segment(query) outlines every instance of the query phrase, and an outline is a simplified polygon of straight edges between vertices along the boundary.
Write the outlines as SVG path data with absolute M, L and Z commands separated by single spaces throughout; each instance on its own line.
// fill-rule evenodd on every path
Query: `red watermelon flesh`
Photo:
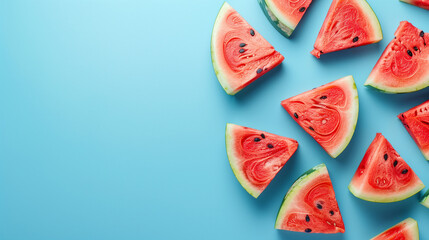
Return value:
M 269 184 L 278 172 L 290 158 L 298 148 L 298 142 L 293 139 L 280 136 L 266 132 L 254 129 L 233 124 L 227 124 L 226 131 L 226 146 L 228 158 L 232 169 L 236 177 L 240 183 L 250 194 L 256 198 L 260 195 Z
M 425 33 L 421 30 L 415 27 L 410 23 L 406 21 L 402 21 L 395 33 L 395 38 L 389 44 L 374 67 L 365 84 L 373 87 L 385 92 L 392 93 L 403 93 L 416 91 L 429 86 L 429 33 Z
M 337 157 L 346 147 L 352 138 L 357 121 L 358 115 L 358 97 L 356 87 L 352 76 L 348 76 L 285 100 L 281 104 L 296 122 L 322 146 L 331 157 Z
M 398 115 L 398 117 L 402 122 L 406 129 L 412 137 L 417 144 L 420 149 L 427 160 L 429 160 L 429 100 L 403 113 Z
M 321 164 L 305 172 L 291 187 L 285 197 L 279 210 L 275 225 L 276 229 L 310 233 L 344 233 L 345 229 L 341 214 L 336 199 L 335 194 L 329 174 L 325 165 Z
M 321 54 L 322 54 L 360 46 L 378 42 L 383 39 L 381 28 L 378 20 L 375 14 L 369 5 L 365 0 L 333 0 L 321 29 L 320 30 L 316 41 L 314 45 L 314 49 L 310 53 L 319 58 Z
M 216 74 L 219 81 L 226 92 L 231 95 L 235 94 L 258 78 L 266 73 L 278 65 L 283 61 L 284 57 L 274 49 L 274 47 L 270 44 L 237 13 L 229 4 L 225 2 L 220 10 L 215 22 L 212 34 L 211 45 L 212 62 Z
M 408 218 L 403 221 L 390 228 L 373 238 L 370 240 L 418 240 L 419 238 L 418 224 L 415 220 L 411 218 Z
M 381 133 L 377 133 L 375 138 L 367 150 L 348 188 L 355 196 L 364 200 L 375 202 L 396 202 L 407 198 L 415 194 L 425 187 L 424 185 L 407 163 L 405 162 Z
M 404 2 L 420 7 L 424 9 L 429 10 L 429 0 L 402 0 L 400 1 Z

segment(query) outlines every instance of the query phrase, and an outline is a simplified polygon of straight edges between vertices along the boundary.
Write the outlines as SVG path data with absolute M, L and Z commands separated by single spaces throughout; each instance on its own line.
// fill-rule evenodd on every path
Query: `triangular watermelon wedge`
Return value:
M 291 116 L 298 124 L 320 144 L 331 157 L 335 158 L 346 148 L 352 137 L 357 123 L 359 106 L 357 89 L 354 80 L 352 76 L 348 76 L 319 87 L 282 101 L 281 104 Z
M 417 193 L 424 188 L 424 184 L 406 162 L 405 162 L 381 133 L 377 133 L 375 138 L 367 150 L 354 176 L 349 185 L 349 189 L 353 195 L 361 199 L 368 201 L 385 203 L 390 202 L 394 202 L 406 199 Z
M 232 169 L 236 177 L 245 190 L 254 197 L 256 198 L 261 194 L 284 165 L 290 158 L 298 148 L 298 142 L 293 139 L 280 136 L 266 132 L 250 128 L 228 123 L 226 127 L 226 148 L 229 161 Z
M 275 225 L 276 229 L 310 233 L 344 233 L 345 229 L 332 184 L 327 168 L 324 164 L 320 164 L 309 170 L 296 180 L 285 196 L 278 213 Z
M 402 122 L 406 129 L 412 137 L 417 144 L 426 159 L 429 160 L 429 100 L 403 113 L 398 115 L 398 117 Z
M 333 0 L 323 24 L 320 30 L 316 41 L 314 45 L 314 50 L 310 53 L 319 58 L 321 54 L 322 54 L 360 46 L 379 42 L 383 38 L 381 28 L 378 19 L 369 4 L 364 0 Z
M 240 16 L 238 12 L 233 9 L 229 4 L 225 2 L 219 12 L 213 28 L 211 42 L 211 53 L 213 66 L 217 77 L 224 90 L 230 95 L 234 95 L 248 85 L 281 63 L 285 59 L 282 55 L 274 49 L 274 47 L 266 40 Z
M 408 218 L 386 230 L 380 234 L 373 238 L 370 239 L 372 240 L 419 240 L 419 231 L 417 222 L 413 219 L 412 218 Z
M 289 38 L 293 32 L 310 5 L 313 0 L 303 0 L 299 1 L 293 0 L 258 0 L 259 3 L 264 13 L 270 22 L 274 27 L 277 30 L 284 36 Z

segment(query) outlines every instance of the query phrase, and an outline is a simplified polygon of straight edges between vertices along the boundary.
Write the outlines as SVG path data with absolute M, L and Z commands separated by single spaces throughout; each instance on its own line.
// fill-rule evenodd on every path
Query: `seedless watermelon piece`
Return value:
M 296 180 L 285 196 L 278 213 L 275 225 L 276 229 L 310 233 L 344 233 L 345 229 L 332 184 L 327 168 L 324 164 L 320 164 L 309 170 Z
M 398 115 L 398 117 L 402 122 L 406 129 L 412 137 L 417 144 L 426 159 L 429 160 L 429 100 L 403 113 Z
M 424 195 L 422 197 L 420 203 L 424 206 L 428 208 L 429 208 L 429 188 Z
M 400 1 L 414 5 L 420 7 L 424 9 L 429 10 L 429 0 L 400 0 Z
M 298 24 L 311 3 L 313 1 L 311 0 L 258 0 L 263 11 L 266 16 L 273 26 L 282 34 L 287 37 L 291 37 L 290 36 Z
M 319 59 L 321 54 L 322 54 L 374 43 L 379 42 L 383 37 L 381 28 L 378 19 L 369 4 L 364 0 L 333 0 L 327 15 L 318 35 L 314 48 L 311 53 Z
M 226 148 L 229 161 L 232 169 L 237 179 L 246 191 L 256 198 L 260 195 L 284 165 L 296 151 L 299 143 L 293 139 L 284 137 L 250 128 L 228 123 L 226 127 Z
M 358 94 L 354 80 L 352 76 L 347 76 L 337 80 L 306 92 L 282 101 L 282 105 L 295 121 L 322 146 L 331 157 L 335 158 L 346 148 L 352 137 L 357 123 L 359 108 Z
M 367 150 L 349 185 L 349 189 L 353 195 L 364 200 L 368 201 L 385 203 L 403 200 L 417 193 L 425 187 L 422 182 L 406 162 L 405 162 L 381 133 L 377 133 L 375 138 Z
M 225 2 L 219 12 L 214 25 L 211 42 L 211 53 L 213 66 L 218 79 L 225 91 L 230 95 L 234 95 L 252 82 L 278 65 L 283 61 L 284 57 L 279 53 L 255 30 L 227 3 Z
M 408 218 L 388 229 L 382 233 L 371 239 L 372 240 L 418 240 L 419 238 L 419 233 L 418 226 L 417 222 L 413 219 L 412 218 Z
M 410 23 L 406 21 L 402 21 L 395 33 L 395 37 L 388 45 L 372 70 L 365 84 L 387 93 L 402 93 L 413 92 L 429 86 L 429 33 L 425 33 L 421 30 L 415 27 Z

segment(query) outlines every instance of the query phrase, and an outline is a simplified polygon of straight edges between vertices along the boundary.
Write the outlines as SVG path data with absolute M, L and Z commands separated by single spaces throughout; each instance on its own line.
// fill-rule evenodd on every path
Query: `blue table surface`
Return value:
M 381 23 L 384 39 L 379 43 L 325 55 L 319 60 L 309 54 L 325 17 L 331 1 L 314 1 L 291 38 L 285 39 L 267 21 L 256 0 L 229 0 L 230 4 L 286 58 L 282 64 L 235 96 L 228 96 L 220 86 L 213 71 L 210 54 L 211 29 L 223 0 L 203 1 L 109 0 L 0 0 L 0 240 L 133 239 L 338 239 L 356 240 L 368 239 L 407 217 L 414 217 L 420 225 L 421 239 L 429 239 L 429 210 L 419 205 L 417 195 L 401 202 L 386 204 L 371 203 L 356 198 L 348 191 L 347 187 L 367 148 L 377 132 L 382 132 L 423 181 L 429 186 L 429 165 L 395 115 L 429 99 L 429 89 L 403 95 L 387 95 L 362 85 L 401 21 L 407 20 L 425 31 L 429 31 L 429 11 L 394 0 L 385 1 L 369 0 Z M 330 158 L 318 144 L 300 128 L 280 105 L 281 100 L 347 75 L 353 75 L 359 91 L 360 111 L 356 131 L 348 147 L 337 159 Z M 257 200 L 251 197 L 240 185 L 231 171 L 225 151 L 224 131 L 227 121 L 293 138 L 299 141 L 299 149 Z M 276 215 L 284 195 L 298 176 L 318 163 L 327 163 L 346 228 L 345 234 L 325 235 L 288 232 L 273 229 Z

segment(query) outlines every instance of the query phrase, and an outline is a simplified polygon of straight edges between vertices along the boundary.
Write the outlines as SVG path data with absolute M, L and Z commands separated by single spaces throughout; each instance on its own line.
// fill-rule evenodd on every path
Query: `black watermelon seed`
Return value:
M 403 169 L 401 173 L 404 174 L 408 173 L 408 169 L 404 169 L 404 171 Z
M 319 98 L 321 99 L 324 100 L 322 99 L 327 99 L 327 96 L 324 95 Z
M 309 129 L 313 131 L 314 131 L 314 128 L 310 126 Z
M 332 210 L 329 212 L 331 216 L 334 215 L 334 211 Z
M 384 154 L 384 159 L 386 162 L 388 158 L 388 154 Z
M 260 68 L 257 69 L 257 74 L 260 74 L 263 70 Z
M 324 52 L 322 51 L 319 52 L 322 54 L 324 54 Z
M 305 7 L 301 7 L 299 10 L 299 12 L 304 12 L 306 8 Z
M 306 228 L 305 231 L 306 233 L 310 233 L 312 230 L 310 228 Z
M 396 167 L 398 163 L 398 161 L 396 159 L 393 164 L 394 167 Z
M 244 47 L 248 44 L 242 43 L 241 42 L 239 46 L 242 47 Z
M 265 136 L 262 132 L 261 136 L 264 140 L 265 138 Z
M 412 56 L 412 52 L 409 50 L 407 50 L 408 55 L 411 56 Z
M 299 117 L 297 113 L 294 113 L 294 117 L 297 118 Z
M 415 46 L 413 47 L 415 51 L 418 51 L 419 50 L 417 46 Z
M 274 146 L 271 144 L 267 144 L 268 149 L 269 148 L 273 148 Z
M 359 37 L 354 37 L 352 41 L 355 42 L 357 42 L 359 39 Z
M 424 31 L 421 31 L 419 35 L 421 36 L 419 37 L 423 37 L 424 35 Z
M 317 205 L 316 205 L 318 209 L 322 209 L 324 207 L 322 205 L 318 203 Z
M 239 52 L 240 53 L 244 53 L 246 51 L 244 49 L 240 49 Z
M 307 223 L 308 222 L 310 221 L 310 218 L 307 214 L 305 219 Z
M 255 137 L 254 140 L 254 142 L 259 142 L 261 139 L 257 137 Z
M 250 29 L 250 35 L 253 36 L 255 35 L 255 33 L 253 29 Z

